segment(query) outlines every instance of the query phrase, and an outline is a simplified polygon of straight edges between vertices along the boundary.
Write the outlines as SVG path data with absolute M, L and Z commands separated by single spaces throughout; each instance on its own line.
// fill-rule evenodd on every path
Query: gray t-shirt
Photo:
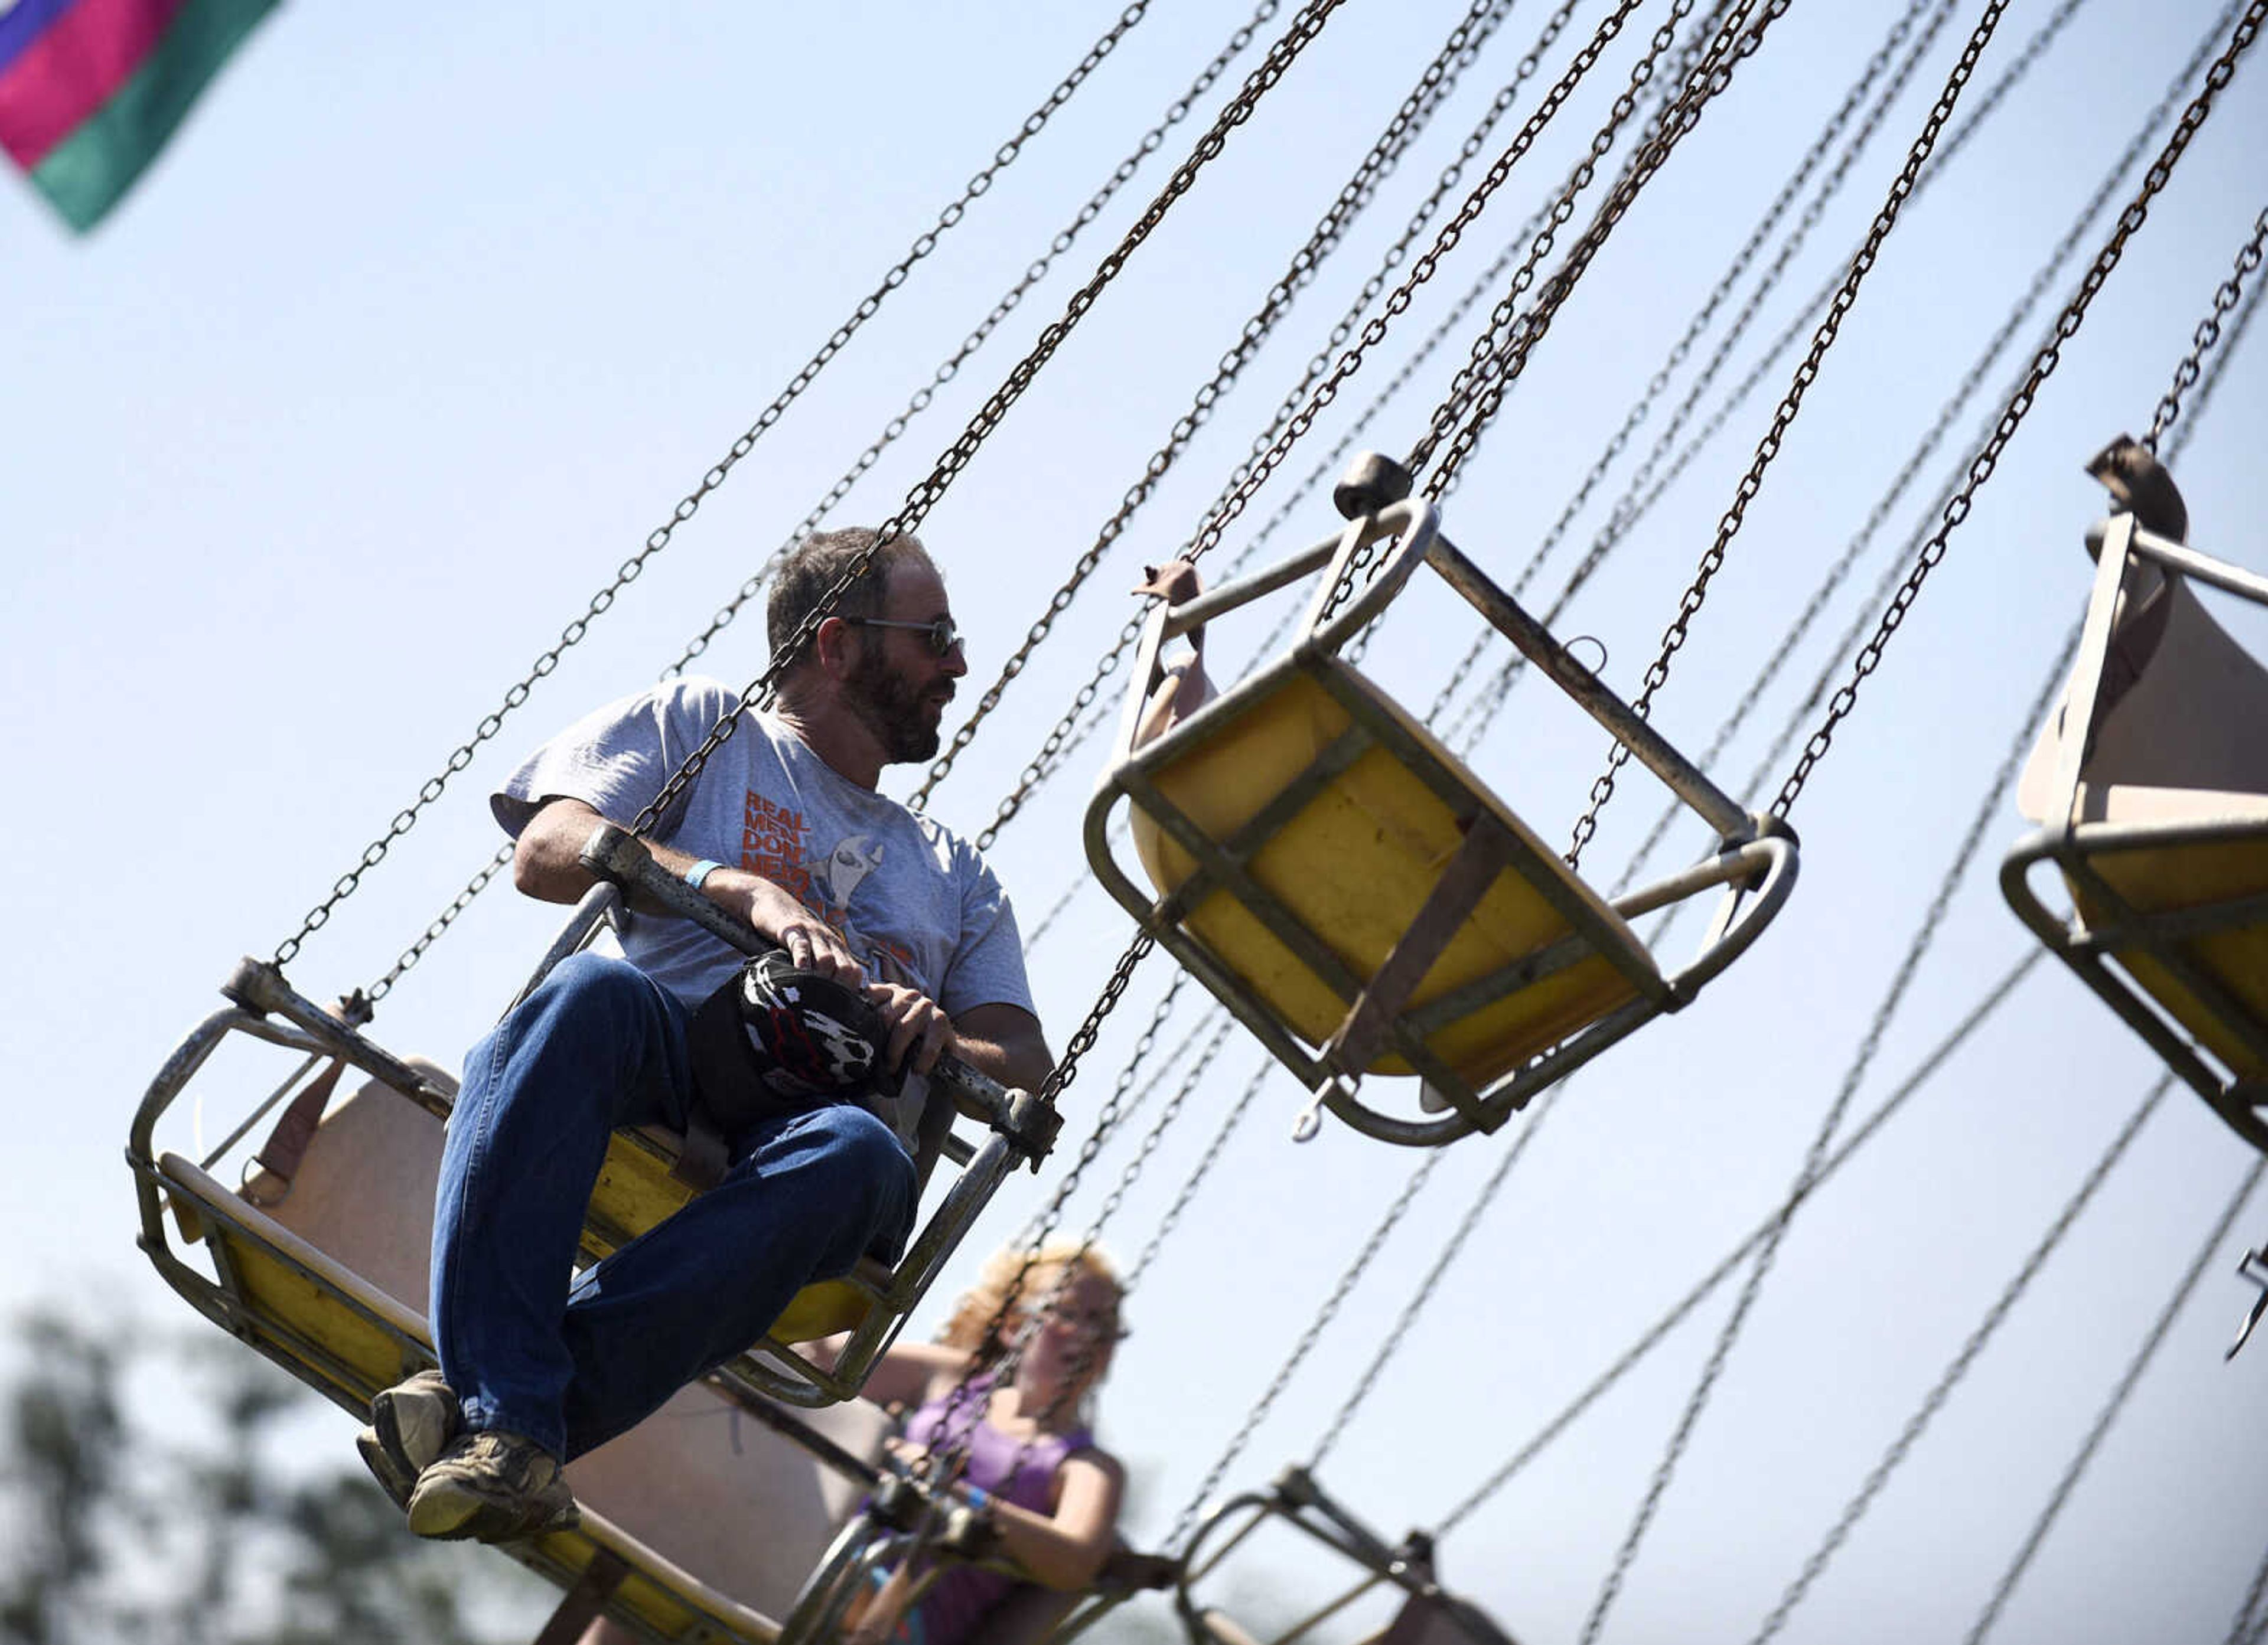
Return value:
M 658 841 L 771 878 L 840 932 L 873 976 L 916 988 L 954 1017 L 975 1006 L 1002 1002 L 1033 1010 L 1016 923 L 1005 892 L 976 849 L 932 820 L 843 778 L 779 720 L 749 710 L 654 834 Z M 514 837 L 547 799 L 578 798 L 626 827 L 736 701 L 737 693 L 714 679 L 688 679 L 665 684 L 596 710 L 538 749 L 490 799 L 495 816 Z M 623 937 L 626 958 L 684 1000 L 697 1004 L 734 972 L 740 956 L 688 921 L 639 914 Z

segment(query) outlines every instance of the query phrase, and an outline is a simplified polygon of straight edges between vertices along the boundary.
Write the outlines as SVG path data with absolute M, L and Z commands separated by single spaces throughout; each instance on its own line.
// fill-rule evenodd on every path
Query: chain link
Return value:
M 2182 411 L 2182 396 L 2198 381 L 2204 359 L 2220 340 L 2222 321 L 2242 297 L 2245 277 L 2257 269 L 2263 260 L 2264 242 L 2268 242 L 2268 209 L 2264 209 L 2257 218 L 2251 236 L 2240 249 L 2233 272 L 2215 291 L 2211 309 L 2195 331 L 2191 349 L 2176 369 L 2173 382 L 2157 406 L 2150 430 L 2141 444 L 2154 455 L 2157 455 L 2160 440 L 2173 425 Z
M 1226 43 L 1084 204 L 979 323 L 850 466 L 777 549 L 686 646 L 662 676 L 666 679 L 683 672 L 765 586 L 785 558 L 806 539 L 916 418 L 930 407 L 937 391 L 954 380 L 968 360 L 1049 273 L 1163 143 L 1280 8 L 1283 0 L 1262 0 L 1251 16 L 1233 31 Z
M 1027 1232 L 1023 1257 L 978 1339 L 983 1344 L 1007 1343 L 1011 1362 L 1021 1349 L 1021 1342 L 1008 1343 L 1007 1323 L 1017 1313 L 1041 1251 L 1086 1171 L 1133 1105 L 1129 1097 L 1158 1032 L 1173 1010 L 1186 974 L 1177 973 L 1160 999 L 1151 1019 L 1117 1077 L 1112 1093 L 1101 1105 L 1071 1167 Z M 946 1398 L 939 1429 L 947 1443 L 925 1451 L 912 1466 L 917 1479 L 946 1480 L 954 1477 L 966 1457 L 975 1424 L 957 1425 L 956 1415 L 973 1402 L 984 1370 L 973 1361 Z M 1105 997 L 1114 1007 L 1150 940 L 1143 936 L 1122 958 Z M 1066 1061 L 1073 1061 L 1089 1047 L 1107 1010 L 1101 1004 L 1083 1025 Z
M 1885 1097 L 1808 1181 L 1798 1185 L 1762 1223 L 1641 1333 L 1632 1344 L 1438 1523 L 1434 1534 L 1443 1538 L 1469 1518 L 1612 1389 L 1733 1274 L 1741 1263 L 1758 1248 L 1777 1224 L 1791 1217 L 1804 1201 L 1867 1146 L 1990 1017 L 2046 956 L 2046 949 L 2033 944 L 1894 1091 Z
M 1264 1055 L 1182 1186 L 1124 1276 L 1125 1287 L 1130 1291 L 1146 1273 L 1184 1212 L 1244 1119 L 1276 1065 L 1272 1054 Z
M 1311 1451 L 1306 1466 L 1317 1472 L 1370 1395 L 1385 1368 L 1409 1340 L 1413 1329 L 1443 1280 L 1550 1114 L 1565 1083 L 1547 1090 L 1440 1252 L 1433 1265 L 1406 1303 L 1395 1322 L 1381 1335 L 1380 1345 Z
M 1773 1222 L 1760 1238 L 1733 1308 L 1723 1325 L 1593 1606 L 1581 1635 L 1582 1645 L 1594 1641 L 1636 1557 L 1693 1434 L 1777 1259 L 1796 1204 L 1815 1186 L 1841 1125 L 1962 883 L 1997 819 L 2029 751 L 2034 731 L 2062 681 L 2076 637 L 2076 631 L 2046 672 L 1937 887 L 1809 1144 L 1788 1198 L 1789 1213 Z
M 1471 4 L 1277 281 L 1179 418 L 1085 552 L 939 756 L 907 804 L 920 811 L 944 779 L 1108 552 L 1114 547 L 1304 290 L 1445 101 L 1510 8 L 1513 0 L 1471 0 Z
M 2228 327 L 2223 345 L 2208 360 L 2203 378 L 2195 390 L 2195 397 L 2185 408 L 2187 414 L 2176 425 L 2161 459 L 2169 468 L 2176 467 L 2183 451 L 2208 409 L 2230 359 L 2239 351 L 2245 334 L 2261 305 L 2264 286 L 2256 283 L 2247 293 L 2232 325 Z
M 1304 1332 L 1285 1361 L 1179 1514 L 1162 1544 L 1171 1553 L 1184 1553 L 1204 1507 L 1326 1329 L 1445 1156 L 1445 1150 L 1433 1149 L 1416 1169 Z
M 1987 0 L 1981 18 L 1944 84 L 1859 251 L 1852 261 L 1750 463 L 1692 581 L 1685 591 L 1631 708 L 1642 717 L 1646 716 L 1697 615 L 1763 481 L 1874 264 L 2006 9 L 2008 0 Z M 1600 814 L 1613 795 L 1617 774 L 1630 756 L 1626 745 L 1616 744 L 1604 771 L 1594 782 L 1588 806 L 1574 827 L 1566 861 L 1572 869 L 1596 830 Z
M 1617 0 L 1613 10 L 1585 44 L 1488 172 L 1372 319 L 1252 467 L 1244 483 L 1212 510 L 1192 541 L 1189 558 L 1199 558 L 1217 547 L 1223 534 L 1346 382 L 1359 369 L 1368 351 L 1384 340 L 1394 320 L 1408 309 L 1418 289 L 1432 277 L 1442 259 L 1452 252 L 1518 163 L 1527 154 L 1643 0 Z
M 1966 478 L 1945 506 L 1940 525 L 1917 555 L 1914 565 L 1883 613 L 1879 626 L 1854 662 L 1852 676 L 1835 694 L 1821 726 L 1813 734 L 1772 804 L 1773 815 L 1786 819 L 1815 767 L 1831 745 L 1834 732 L 1855 704 L 1859 687 L 1878 666 L 1884 649 L 1910 609 L 1929 572 L 1943 558 L 1950 535 L 1971 511 L 1975 494 L 1988 479 L 2042 387 L 2060 362 L 2062 345 L 2076 334 L 2095 297 L 2122 258 L 2127 242 L 2146 219 L 2150 203 L 2165 184 L 2268 14 L 2268 0 L 2250 0 L 2223 51 L 2207 72 L 2205 84 L 2183 111 L 2179 121 L 2056 323 L 2052 336 L 2036 355 L 2022 383 L 2004 407 L 1994 430 L 1970 466 Z
M 482 718 L 471 737 L 450 754 L 441 771 L 421 786 L 414 803 L 395 814 L 386 831 L 366 846 L 356 865 L 335 880 L 328 894 L 305 915 L 298 930 L 277 946 L 272 960 L 280 968 L 296 958 L 306 937 L 327 924 L 337 906 L 358 889 L 363 875 L 386 858 L 394 841 L 410 830 L 425 807 L 439 797 L 450 778 L 468 767 L 478 748 L 497 735 L 505 717 L 524 703 L 536 682 L 555 672 L 564 651 L 582 641 L 591 622 L 605 613 L 687 521 L 880 306 L 990 187 L 1146 12 L 1150 0 L 1134 0 L 1012 136 L 940 213 L 935 224 L 917 237 L 909 249 L 719 459 L 614 576 L 504 695 L 498 708 Z
M 1233 129 L 1248 120 L 1262 97 L 1273 87 L 1344 0 L 1307 0 L 1292 23 L 1133 226 L 1070 300 L 1063 315 L 1044 328 L 1030 351 L 1016 364 L 924 481 L 914 486 L 898 512 L 877 528 L 875 543 L 853 561 L 778 649 L 767 666 L 636 819 L 631 832 L 643 837 L 670 809 L 719 746 L 732 737 L 746 708 L 768 701 L 780 676 L 796 660 L 843 595 L 885 546 L 915 531 L 1038 373 L 1174 204 L 1193 187 L 1198 173 L 1221 152 Z
M 1632 69 L 1627 84 L 1613 101 L 1606 124 L 1594 134 L 1584 155 L 1560 186 L 1541 232 L 1484 325 L 1404 464 L 1415 473 L 1424 471 L 1443 438 L 1449 436 L 1500 366 L 1507 329 L 1514 326 L 1520 300 L 1532 284 L 1537 267 L 1552 248 L 1557 231 L 1572 218 L 1577 198 L 1594 179 L 1596 165 L 1609 151 L 1692 8 L 1693 0 L 1675 0 L 1668 15 L 1653 33 L 1649 48 Z M 1673 94 L 1649 114 L 1642 140 L 1609 190 L 1602 219 L 1617 219 L 1650 172 L 1646 158 L 1674 126 L 1692 90 L 1691 76 L 1728 47 L 1746 13 L 1747 7 L 1721 4 L 1675 62 L 1668 77 Z M 1546 286 L 1545 298 L 1572 284 L 1572 278 L 1557 277 Z M 1706 29 L 1712 20 L 1719 25 L 1713 39 Z
M 2188 62 L 2175 75 L 2160 102 L 2143 119 L 2122 151 L 2033 276 L 2030 283 L 1940 408 L 1937 419 L 1821 581 L 1771 657 L 1718 729 L 1697 763 L 1705 771 L 1712 767 L 1792 656 L 1975 394 L 2000 355 L 2063 273 L 2094 221 L 2110 203 L 2125 176 L 2147 151 L 2152 136 L 2210 60 L 2216 44 L 2233 21 L 2244 0 L 2232 0 L 2220 18 L 2205 33 Z M 1802 721 L 1826 696 L 1836 661 L 1857 644 L 1867 613 L 1888 597 L 1898 574 L 1896 562 L 1832 650 L 1807 696 L 1798 703 L 1740 792 L 1753 792 L 1800 730 Z M 1663 807 L 1610 895 L 1620 896 L 1684 810 L 1675 799 Z M 1929 518 L 1943 508 L 1959 482 L 1957 471 L 1924 513 Z
M 1497 334 L 1507 324 L 1582 194 L 1594 179 L 1597 163 L 1610 151 L 1695 1 L 1674 0 L 1668 18 L 1658 27 L 1624 87 L 1611 104 L 1606 122 L 1598 129 L 1547 207 L 1506 295 L 1499 300 L 1427 430 L 1404 463 L 1413 473 L 1422 470 L 1444 425 L 1480 388 L 1498 356 Z M 1616 219 L 1637 189 L 1646 149 L 1671 120 L 1679 98 L 1674 98 L 1653 112 L 1646 139 L 1610 191 L 1609 212 Z M 1375 545 L 1366 545 L 1351 557 L 1322 609 L 1327 619 L 1352 594 L 1357 576 L 1374 575 Z M 1580 243 L 1571 256 L 1572 269 L 1555 274 L 1538 299 L 1537 309 L 1555 312 L 1587 260 Z M 1672 70 L 1671 83 L 1682 85 L 1691 63 L 1708 54 L 1696 44 Z M 1439 501 L 1438 474 L 1429 481 L 1427 495 Z M 1717 16 L 1733 10 L 1729 0 L 1719 0 Z
M 1958 1385 L 2092 1200 L 2171 1086 L 2172 1075 L 2161 1074 L 1980 1320 L 1799 1573 L 1764 1620 L 1749 1645 L 1762 1645 L 1776 1636 Z
M 1294 408 L 1329 359 L 1383 283 L 1480 147 L 1518 89 L 1535 72 L 1535 65 L 1559 33 L 1574 0 L 1567 0 L 1550 20 L 1489 112 L 1469 136 L 1460 156 L 1443 173 L 1428 202 L 1412 217 L 1409 227 L 1331 334 L 1331 340 L 1308 367 L 1284 404 Z M 975 839 L 979 850 L 987 849 L 1084 736 L 1079 723 L 1138 639 L 1145 620 L 1138 614 L 1123 625 L 1116 639 L 1097 662 L 984 829 Z M 1239 552 L 1225 576 L 1248 562 L 1337 463 L 1382 405 L 1405 385 L 1511 260 L 1513 247 L 1509 246 L 1422 348 L 1397 371 L 1397 374 L 1263 529 Z M 1291 413 L 1281 407 L 1267 430 L 1251 444 L 1254 454 L 1263 453 L 1289 421 Z M 1240 464 L 1211 511 L 1218 512 L 1252 474 L 1251 460 Z M 1195 554 L 1194 533 L 1180 549 L 1184 557 Z M 1541 223 L 1540 214 L 1514 239 L 1524 237 Z

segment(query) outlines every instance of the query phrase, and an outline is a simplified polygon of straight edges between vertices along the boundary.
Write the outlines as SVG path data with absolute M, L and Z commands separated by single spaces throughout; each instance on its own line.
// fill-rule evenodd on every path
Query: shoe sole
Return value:
M 489 1544 L 521 1540 L 577 1528 L 582 1521 L 578 1506 L 571 1500 L 542 1510 L 534 1502 L 500 1501 L 470 1493 L 443 1481 L 416 1494 L 408 1506 L 409 1529 L 422 1538 L 436 1540 L 473 1540 Z
M 433 1373 L 423 1373 L 407 1384 L 383 1391 L 372 1400 L 370 1429 L 395 1475 L 406 1474 L 412 1483 L 442 1453 L 455 1436 L 459 1417 L 454 1399 Z
M 416 1482 L 417 1473 L 405 1470 L 388 1452 L 374 1426 L 366 1426 L 357 1434 L 356 1447 L 366 1467 L 399 1509 L 407 1509 Z

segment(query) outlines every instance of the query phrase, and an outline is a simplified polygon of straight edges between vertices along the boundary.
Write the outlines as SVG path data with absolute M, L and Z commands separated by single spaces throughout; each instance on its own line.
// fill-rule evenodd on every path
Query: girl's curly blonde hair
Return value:
M 1026 1272 L 1027 1250 L 1017 1246 L 1005 1247 L 986 1259 L 973 1286 L 961 1296 L 939 1334 L 939 1341 L 986 1361 L 998 1357 L 1007 1346 L 998 1335 L 988 1339 L 988 1328 L 1001 1312 L 1020 1273 L 1024 1273 L 1023 1283 L 1000 1328 L 1012 1340 L 1023 1319 L 1043 1306 L 1072 1271 L 1101 1280 L 1110 1287 L 1115 1299 L 1123 1295 L 1123 1284 L 1112 1263 L 1099 1251 L 1068 1239 L 1048 1241 L 1030 1254 L 1030 1268 Z

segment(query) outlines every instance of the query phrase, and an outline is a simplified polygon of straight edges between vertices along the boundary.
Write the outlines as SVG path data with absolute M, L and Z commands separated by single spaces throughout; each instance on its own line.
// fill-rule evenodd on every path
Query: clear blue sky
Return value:
M 63 233 L 27 187 L 0 200 L 0 310 L 11 317 L 1 445 L 8 848 L 17 869 L 5 1049 L 17 1074 L 16 1252 L 0 1305 L 95 1298 L 130 1314 L 181 1318 L 133 1246 L 129 1180 L 118 1157 L 141 1088 L 239 952 L 268 952 L 982 164 L 1113 15 L 1107 7 L 586 5 L 403 14 L 370 30 L 347 11 L 284 7 L 262 27 L 136 195 L 83 241 Z M 2080 465 L 2103 438 L 2144 424 L 2263 203 L 2268 64 L 2249 61 L 2208 124 L 1874 679 L 1797 811 L 1803 879 L 1784 921 L 1683 1017 L 1648 1031 L 1572 1086 L 1323 1472 L 1387 1533 L 1439 1518 L 1742 1236 L 1786 1186 L 2084 591 L 2086 526 L 2101 510 Z M 2042 974 L 1797 1223 L 1606 1634 L 1623 1640 L 1747 1637 L 2132 1108 L 2154 1072 L 2144 1049 L 2061 975 Z M 1893 236 L 1771 473 L 1662 695 L 1659 722 L 1704 745 L 2218 8 L 2090 0 L 2000 114 Z M 1038 614 L 1462 8 L 1353 0 L 1174 213 L 929 518 L 982 682 Z M 595 701 L 635 688 L 675 653 L 824 490 L 1196 72 L 1231 26 L 1231 9 L 1164 0 L 421 823 L 292 968 L 306 993 L 328 996 L 379 973 L 496 839 L 481 800 L 512 756 Z M 1790 1639 L 1896 1641 L 1966 1629 L 2250 1157 L 2177 1091 L 1792 1620 Z M 1457 541 L 1507 579 L 1518 571 L 1898 8 L 1800 0 L 1644 197 L 1568 304 L 1446 510 Z M 1418 1161 L 1337 1131 L 1295 1149 L 1288 1082 L 1267 1093 L 1131 1303 L 1106 1434 L 1144 1472 L 1137 1538 L 1156 1537 L 1194 1487 Z M 2224 1368 L 2219 1351 L 2250 1293 L 2230 1273 L 2268 1202 L 2250 1208 L 2011 1605 L 1998 1638 L 2219 1637 L 2268 1540 L 2260 1477 L 2266 1349 Z M 1112 554 L 939 792 L 935 809 L 973 831 L 993 807 L 1130 608 L 1135 567 L 1170 554 L 1543 23 L 1543 0 L 1523 0 L 1338 256 Z M 1722 1317 L 1722 1298 L 1449 1539 L 1443 1568 L 1525 1640 L 1572 1638 Z M 1513 1134 L 1460 1145 L 1437 1173 L 1228 1479 L 1251 1485 L 1306 1454 Z M 1785 364 L 1571 609 L 1565 629 L 1606 645 L 1609 679 L 1632 689 L 1784 385 Z M 516 986 L 552 916 L 495 894 L 395 994 L 375 1031 L 394 1047 L 453 1061 Z M 838 511 L 871 522 L 895 507 L 1188 147 L 1184 127 Z M 1271 510 L 1570 164 L 1628 69 L 1618 47 L 1251 517 Z M 1974 869 L 1860 1092 L 1862 1108 L 1888 1090 L 2023 947 L 1992 879 L 2013 808 Z M 2257 335 L 2233 361 L 2180 472 L 2200 546 L 2257 568 L 2268 379 Z M 1547 840 L 1559 838 L 1602 750 L 1529 684 L 1478 760 Z M 1976 12 L 1957 10 L 1767 310 L 1761 335 L 1846 256 Z M 994 854 L 1030 926 L 1081 871 L 1078 824 L 1099 748 L 1046 789 Z M 1955 458 L 1938 456 L 1719 768 L 1739 783 Z M 1124 921 L 1090 889 L 1035 958 L 1042 1004 L 1060 1049 L 1125 941 Z M 1104 1237 L 1130 1258 L 1258 1055 L 1240 1037 Z M 1453 609 L 1426 599 L 1372 653 L 1377 672 L 1422 709 L 1470 634 Z M 1071 1091 L 1074 1142 L 1167 979 L 1152 961 Z M 1379 443 L 1406 450 L 1463 347 L 1463 331 L 1381 416 Z M 1652 817 L 1653 795 L 1626 780 L 1590 865 L 1609 881 Z M 1989 81 L 2052 8 L 2016 0 L 1979 74 Z M 1621 482 L 1627 459 L 1534 586 L 1556 589 Z M 743 683 L 762 665 L 753 626 L 727 631 L 714 672 Z M 1068 1221 L 1079 1227 L 1131 1153 L 1098 1161 Z M 1547 60 L 1543 80 L 1604 12 L 1593 0 Z M 1326 532 L 1328 502 L 1313 499 L 1279 540 Z M 1053 1177 L 1005 1198 L 1004 1239 Z M 208 1092 L 209 1137 L 241 1094 Z

